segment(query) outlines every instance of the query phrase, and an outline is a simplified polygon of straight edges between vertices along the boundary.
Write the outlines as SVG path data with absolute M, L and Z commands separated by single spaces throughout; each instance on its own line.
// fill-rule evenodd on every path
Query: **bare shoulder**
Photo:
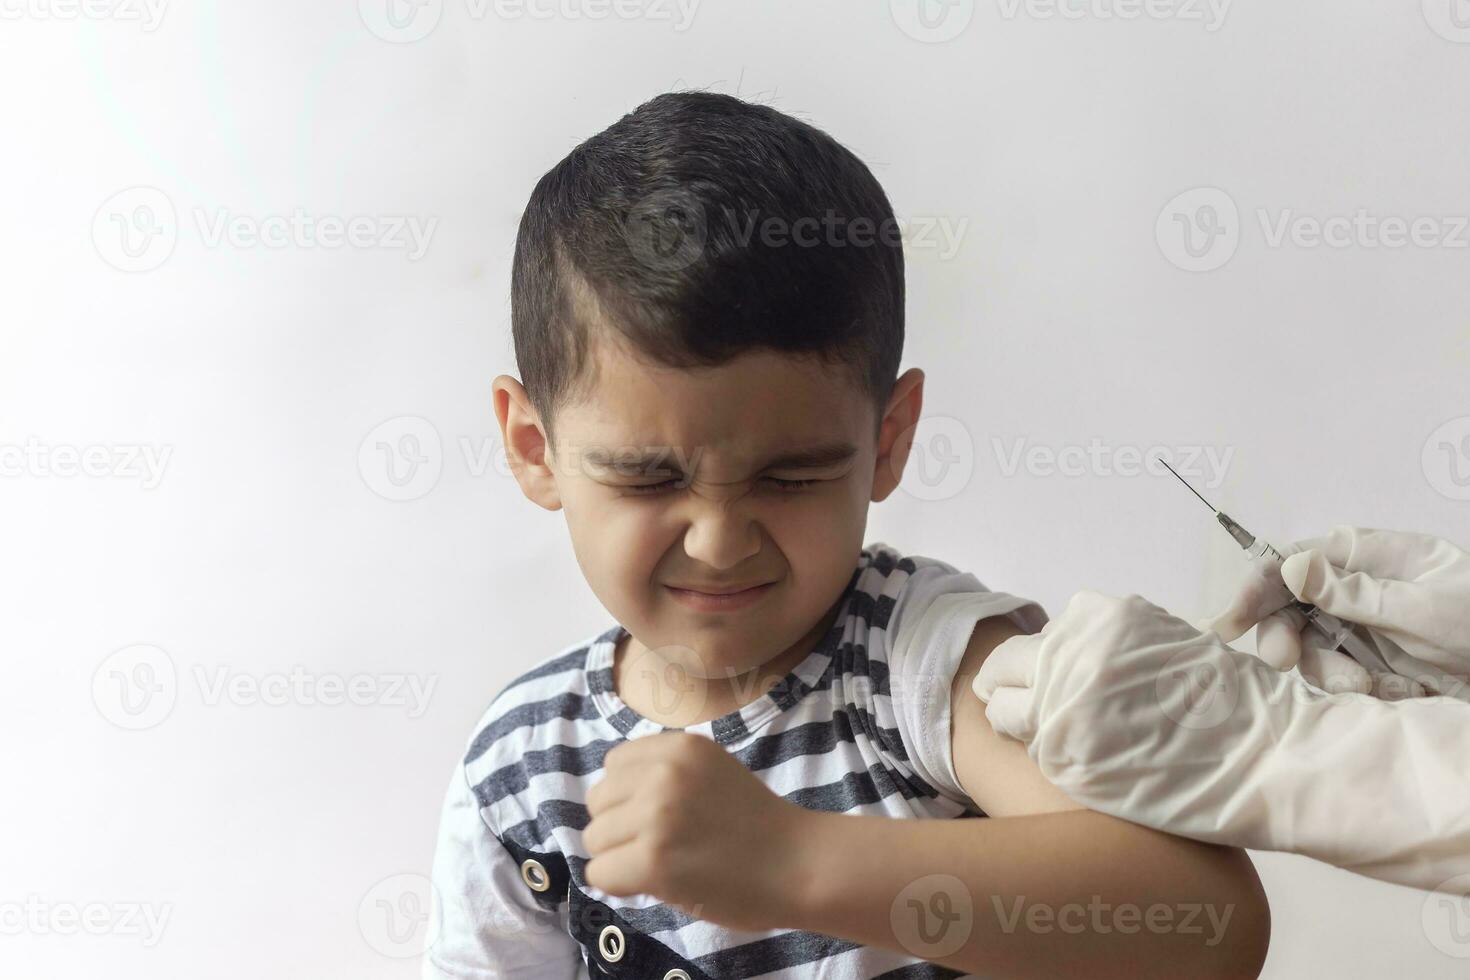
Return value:
M 951 751 L 960 786 L 988 815 L 1000 817 L 1084 809 L 1047 780 L 1018 741 L 995 734 L 985 714 L 986 705 L 971 691 L 972 680 L 991 651 L 1003 641 L 1023 631 L 1002 615 L 979 621 L 974 628 L 951 688 Z

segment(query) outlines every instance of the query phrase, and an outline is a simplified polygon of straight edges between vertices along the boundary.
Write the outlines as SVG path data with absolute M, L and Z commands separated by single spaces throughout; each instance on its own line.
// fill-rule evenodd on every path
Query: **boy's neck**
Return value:
M 629 632 L 624 634 L 614 651 L 613 682 L 618 696 L 638 714 L 660 725 L 683 727 L 702 723 L 733 712 L 767 694 L 807 657 L 831 628 L 839 610 L 835 603 L 816 625 L 795 644 L 764 663 L 741 673 L 716 671 L 702 684 L 704 700 L 690 703 L 680 698 L 680 692 L 671 688 L 671 680 L 683 679 L 684 684 L 692 683 L 682 671 L 663 669 L 665 661 L 657 660 L 658 655 L 644 647 Z M 638 664 L 638 669 L 627 671 L 628 664 Z

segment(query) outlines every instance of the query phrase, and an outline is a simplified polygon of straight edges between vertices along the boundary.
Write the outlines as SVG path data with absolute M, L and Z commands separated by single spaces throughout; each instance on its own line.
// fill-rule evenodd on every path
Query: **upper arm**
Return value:
M 985 714 L 986 705 L 971 691 L 972 680 L 991 650 L 1007 638 L 1022 631 L 1003 615 L 977 621 L 953 680 L 951 691 L 951 749 L 955 771 L 962 788 L 986 814 L 999 817 L 1085 809 L 1048 781 L 1028 755 L 1023 743 L 995 734 Z
M 972 679 L 995 646 L 1022 631 L 1004 617 L 992 617 L 976 623 L 951 687 L 951 736 L 954 767 L 961 787 L 990 817 L 1012 817 L 1066 811 L 1086 811 L 1071 817 L 1051 817 L 1048 850 L 1056 868 L 1066 868 L 1065 889 L 1075 889 L 1077 874 L 1100 873 L 1128 888 L 1143 888 L 1158 893 L 1161 887 L 1183 887 L 1182 893 L 1193 903 L 1201 895 L 1210 896 L 1215 906 L 1235 912 L 1228 943 L 1229 975 L 1258 976 L 1269 944 L 1270 916 L 1268 900 L 1250 859 L 1244 850 L 1175 836 L 1085 808 L 1048 781 L 1018 741 L 995 734 L 985 714 L 986 705 L 972 692 Z M 1040 881 L 1058 883 L 1044 871 L 1039 871 Z

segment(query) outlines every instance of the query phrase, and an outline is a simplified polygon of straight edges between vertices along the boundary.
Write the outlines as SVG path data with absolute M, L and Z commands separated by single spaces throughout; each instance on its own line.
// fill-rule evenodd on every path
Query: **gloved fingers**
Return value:
M 1030 688 L 1003 687 L 995 689 L 987 703 L 986 716 L 996 733 L 1029 744 L 1036 734 L 1036 726 L 1032 709 L 1034 693 Z
M 1277 548 L 1278 552 L 1285 558 L 1297 553 L 1308 550 L 1326 550 L 1330 545 L 1330 535 L 1299 539 Z
M 1302 649 L 1298 667 L 1302 676 L 1315 686 L 1330 694 L 1349 692 L 1370 693 L 1374 683 L 1368 671 L 1350 657 L 1340 652 L 1306 644 Z
M 1424 534 L 1339 525 L 1335 527 L 1322 539 L 1299 542 L 1298 551 L 1314 550 L 1321 551 L 1332 565 L 1349 572 L 1366 572 L 1381 580 L 1394 579 L 1407 582 L 1416 579 L 1439 558 L 1449 558 L 1452 553 L 1464 554 L 1447 541 Z
M 983 701 L 991 701 L 998 688 L 1031 688 L 1034 682 L 1037 657 L 1042 640 L 1040 636 L 1024 634 L 1010 637 L 999 644 L 990 652 L 972 681 L 972 691 Z
M 1362 571 L 1348 571 L 1331 563 L 1323 551 L 1308 550 L 1287 558 L 1281 567 L 1282 580 L 1291 593 L 1303 601 L 1312 603 L 1340 618 L 1371 627 L 1395 629 L 1411 633 L 1419 633 L 1418 625 L 1434 622 L 1439 603 L 1434 592 L 1415 583 L 1379 578 Z
M 1304 616 L 1294 608 L 1289 607 L 1271 614 L 1259 623 L 1256 638 L 1257 656 L 1275 669 L 1287 672 L 1300 661 L 1302 654 L 1302 629 L 1306 621 Z
M 1292 595 L 1281 580 L 1280 566 L 1267 557 L 1252 561 L 1240 585 L 1226 608 L 1218 614 L 1193 624 L 1201 632 L 1214 632 L 1227 643 L 1238 638 L 1262 620 L 1293 601 Z

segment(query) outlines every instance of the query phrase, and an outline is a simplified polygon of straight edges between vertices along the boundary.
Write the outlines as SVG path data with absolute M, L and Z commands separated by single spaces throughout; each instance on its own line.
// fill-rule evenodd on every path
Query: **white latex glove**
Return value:
M 1374 878 L 1458 894 L 1470 894 L 1470 705 L 1442 696 L 1387 702 L 1359 694 L 1326 694 L 1135 596 L 1119 599 L 1081 591 L 1040 633 L 1009 638 L 993 650 L 972 683 L 996 732 L 1021 740 L 1045 776 L 1076 801 L 1090 808 L 1177 835 L 1235 846 L 1300 853 Z
M 1470 673 L 1470 555 L 1445 540 L 1422 534 L 1339 526 L 1324 537 L 1302 540 L 1282 550 L 1288 559 L 1279 567 L 1267 558 L 1254 561 L 1227 609 L 1197 625 L 1230 642 L 1257 625 L 1257 656 L 1282 671 L 1297 666 L 1308 680 L 1330 693 L 1351 690 L 1391 698 L 1448 692 L 1464 699 L 1470 692 L 1465 680 Z M 1396 684 L 1370 672 L 1342 652 L 1324 649 L 1314 643 L 1322 634 L 1304 628 L 1306 619 L 1287 604 L 1298 598 L 1346 620 L 1367 627 L 1372 643 L 1402 681 Z

